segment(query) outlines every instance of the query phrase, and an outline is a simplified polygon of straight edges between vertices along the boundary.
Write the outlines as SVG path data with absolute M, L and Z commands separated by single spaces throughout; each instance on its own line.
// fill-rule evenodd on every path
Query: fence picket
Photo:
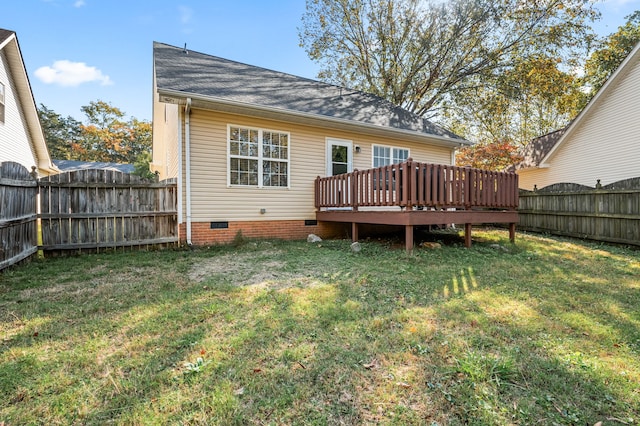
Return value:
M 111 248 L 127 246 L 174 243 L 178 241 L 177 228 L 177 187 L 175 179 L 162 183 L 150 182 L 124 173 L 101 170 L 82 170 L 43 178 L 38 182 L 41 192 L 43 250 L 48 251 Z
M 521 190 L 519 194 L 519 225 L 520 229 L 618 243 L 636 245 L 640 245 L 640 177 L 623 180 L 601 188 L 594 188 L 573 184 L 557 184 L 535 191 Z
M 37 219 L 36 212 L 37 190 L 37 183 L 28 170 L 18 163 L 10 162 L 0 163 L 0 270 L 26 259 L 33 255 L 37 250 Z

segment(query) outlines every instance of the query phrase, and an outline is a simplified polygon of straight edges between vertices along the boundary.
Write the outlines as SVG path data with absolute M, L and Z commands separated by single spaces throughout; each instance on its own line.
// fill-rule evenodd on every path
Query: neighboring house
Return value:
M 54 165 L 62 172 L 68 172 L 73 171 L 95 169 L 117 171 L 130 174 L 134 172 L 135 168 L 134 165 L 106 162 L 91 162 L 71 160 L 53 160 Z
M 408 111 L 375 96 L 317 81 L 240 63 L 159 43 L 154 43 L 153 159 L 151 169 L 160 173 L 160 179 L 178 178 L 180 237 L 189 243 L 205 244 L 231 241 L 238 232 L 251 237 L 304 238 L 310 233 L 328 235 L 342 229 L 331 223 L 317 223 L 314 204 L 314 180 L 319 177 L 400 162 L 410 157 L 417 161 L 453 165 L 456 148 L 470 143 Z
M 45 176 L 57 172 L 50 159 L 27 74 L 16 35 L 13 31 L 0 29 L 0 162 L 12 161 L 21 164 L 30 171 L 35 167 L 38 175 Z
M 531 190 L 535 187 L 539 189 L 555 183 L 574 183 L 594 187 L 598 180 L 605 185 L 621 180 L 640 176 L 640 82 L 640 44 L 638 44 L 583 110 L 567 128 L 533 140 L 524 151 L 524 161 L 516 166 L 520 188 Z

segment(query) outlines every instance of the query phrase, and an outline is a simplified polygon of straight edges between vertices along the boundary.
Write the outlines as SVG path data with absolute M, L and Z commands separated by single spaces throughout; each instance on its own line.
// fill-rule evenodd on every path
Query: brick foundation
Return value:
M 211 229 L 211 222 L 192 222 L 191 227 L 192 244 L 198 246 L 216 244 L 227 244 L 233 241 L 240 230 L 244 238 L 258 238 L 292 240 L 305 240 L 309 234 L 315 234 L 323 238 L 347 238 L 350 234 L 350 224 L 346 224 L 326 222 L 320 222 L 316 225 L 306 226 L 304 220 L 284 220 L 282 221 L 254 221 L 228 222 L 228 228 L 220 229 Z M 186 222 L 179 225 L 180 242 L 186 242 Z

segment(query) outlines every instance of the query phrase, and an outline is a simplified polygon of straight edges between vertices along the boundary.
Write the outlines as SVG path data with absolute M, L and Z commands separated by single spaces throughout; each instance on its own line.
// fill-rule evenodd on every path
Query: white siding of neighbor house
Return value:
M 534 185 L 539 189 L 551 184 L 567 182 L 591 186 L 595 186 L 598 179 L 605 185 L 621 180 L 634 177 L 640 177 L 640 59 L 633 63 L 629 63 L 625 72 L 601 96 L 577 125 L 547 161 L 549 168 L 522 170 L 518 172 L 520 188 L 532 190 Z
M 0 162 L 11 161 L 16 162 L 21 164 L 30 171 L 32 166 L 38 166 L 35 154 L 32 149 L 33 146 L 24 115 L 18 99 L 16 87 L 12 78 L 5 53 L 0 51 L 0 82 L 4 84 L 5 88 L 5 118 L 4 123 L 0 123 Z
M 373 143 L 410 149 L 410 156 L 417 161 L 445 164 L 451 164 L 451 149 L 412 142 L 366 136 L 348 132 L 307 126 L 194 109 L 191 115 L 191 178 L 192 218 L 193 222 L 222 221 L 300 220 L 315 218 L 314 195 L 314 181 L 316 176 L 326 176 L 326 138 L 349 140 L 362 148 L 360 153 L 353 153 L 353 167 L 359 169 L 371 168 Z M 228 124 L 286 132 L 290 134 L 290 188 L 228 187 L 227 182 L 227 128 Z M 183 184 L 186 171 L 183 166 Z M 182 200 L 186 200 L 184 188 Z M 259 212 L 265 208 L 265 215 Z

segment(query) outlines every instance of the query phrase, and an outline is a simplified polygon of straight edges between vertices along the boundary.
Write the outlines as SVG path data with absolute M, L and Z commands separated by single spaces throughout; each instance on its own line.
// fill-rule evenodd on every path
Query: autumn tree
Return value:
M 517 145 L 512 142 L 505 140 L 500 141 L 491 141 L 462 148 L 456 154 L 456 164 L 460 166 L 465 166 L 495 171 L 504 171 L 513 165 L 521 161 L 523 157 L 519 154 Z
M 95 161 L 125 163 L 134 163 L 138 157 L 145 152 L 149 152 L 151 148 L 151 124 L 145 121 L 140 121 L 134 118 L 128 121 L 124 120 L 124 113 L 119 109 L 103 101 L 95 101 L 81 108 L 87 119 L 85 123 L 80 125 L 82 138 L 78 150 L 84 161 Z
M 459 0 L 441 1 L 405 0 L 307 0 L 307 7 L 299 34 L 301 45 L 312 59 L 322 66 L 319 77 L 324 80 L 376 94 L 423 116 L 434 116 L 447 100 L 473 95 L 479 79 L 498 75 L 514 66 L 516 61 L 525 61 L 532 55 L 562 59 L 568 61 L 582 53 L 592 36 L 588 23 L 598 16 L 591 0 L 538 0 L 534 1 L 514 0 Z
M 64 118 L 44 105 L 40 105 L 38 112 L 45 139 L 52 159 L 87 161 L 111 162 L 127 164 L 136 164 L 136 169 L 141 176 L 150 177 L 148 167 L 150 160 L 152 133 L 151 123 L 139 120 L 133 117 L 128 120 L 124 118 L 125 114 L 119 109 L 103 101 L 95 101 L 81 108 L 87 118 L 84 124 L 71 117 Z

